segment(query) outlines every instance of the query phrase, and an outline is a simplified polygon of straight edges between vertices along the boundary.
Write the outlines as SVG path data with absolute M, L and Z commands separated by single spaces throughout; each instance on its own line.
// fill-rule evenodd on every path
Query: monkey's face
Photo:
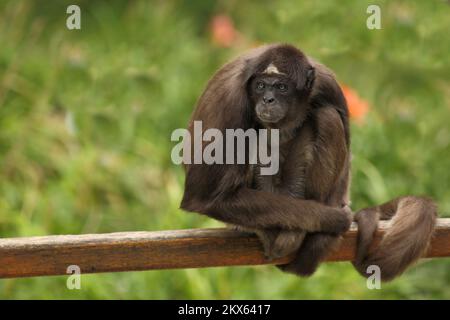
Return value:
M 262 123 L 273 124 L 278 122 L 285 118 L 291 108 L 295 105 L 296 99 L 295 85 L 289 78 L 279 75 L 266 75 L 258 75 L 251 80 L 249 88 L 249 93 L 252 101 L 255 107 L 255 112 L 257 117 Z

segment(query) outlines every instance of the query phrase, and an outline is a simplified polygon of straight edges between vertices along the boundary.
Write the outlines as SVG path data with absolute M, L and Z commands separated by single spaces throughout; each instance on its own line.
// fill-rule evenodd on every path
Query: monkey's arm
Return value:
M 350 227 L 351 218 L 345 211 L 335 208 L 310 200 L 302 200 L 283 195 L 251 189 L 244 187 L 240 187 L 236 192 L 223 199 L 218 198 L 212 201 L 206 200 L 202 200 L 197 197 L 186 194 L 182 202 L 182 208 L 186 210 L 198 212 L 224 222 L 245 227 L 251 229 L 263 229 L 278 228 L 290 230 L 304 230 L 310 232 L 326 232 L 334 234 L 340 234 L 346 231 Z

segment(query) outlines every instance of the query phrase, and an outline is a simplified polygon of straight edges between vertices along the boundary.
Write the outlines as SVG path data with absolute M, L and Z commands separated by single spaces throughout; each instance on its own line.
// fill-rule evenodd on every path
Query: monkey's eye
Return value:
M 256 89 L 261 90 L 265 88 L 265 84 L 262 82 L 257 82 L 256 85 Z
M 280 83 L 278 84 L 276 85 L 278 86 L 276 86 L 278 90 L 283 92 L 287 91 L 288 87 L 286 84 Z

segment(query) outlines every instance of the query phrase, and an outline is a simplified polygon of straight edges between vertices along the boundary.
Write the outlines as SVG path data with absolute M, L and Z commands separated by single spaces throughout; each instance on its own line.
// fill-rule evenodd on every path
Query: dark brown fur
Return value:
M 192 116 L 189 129 L 193 133 L 193 120 L 203 121 L 203 129 L 216 128 L 224 133 L 226 129 L 240 129 L 259 128 L 280 129 L 280 172 L 275 176 L 259 176 L 258 165 L 238 164 L 231 165 L 211 164 L 196 164 L 186 165 L 185 193 L 181 205 L 182 209 L 201 213 L 224 222 L 255 231 L 261 239 L 268 257 L 273 258 L 296 252 L 296 257 L 289 265 L 279 266 L 282 270 L 301 275 L 310 275 L 338 242 L 340 235 L 348 230 L 352 218 L 348 199 L 350 160 L 348 113 L 344 96 L 332 73 L 325 67 L 308 58 L 300 51 L 292 46 L 275 44 L 257 48 L 225 65 L 210 80 Z M 383 280 L 389 280 L 399 274 L 426 249 L 435 222 L 436 208 L 430 200 L 416 197 L 404 197 L 375 208 L 361 210 L 355 216 L 360 226 L 357 257 L 353 263 L 360 273 L 366 276 L 366 267 L 372 263 L 380 266 Z M 254 104 L 249 95 L 248 82 L 254 76 L 260 73 L 271 63 L 295 83 L 297 99 L 286 117 L 277 123 L 266 126 L 256 119 Z M 374 249 L 369 248 L 379 217 L 389 219 L 394 216 L 392 225 L 380 245 Z

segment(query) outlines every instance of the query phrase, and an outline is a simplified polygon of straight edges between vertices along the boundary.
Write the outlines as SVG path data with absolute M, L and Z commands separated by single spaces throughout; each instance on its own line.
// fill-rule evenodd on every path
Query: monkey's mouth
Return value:
M 262 104 L 258 104 L 255 111 L 257 116 L 261 122 L 265 123 L 269 123 L 271 124 L 279 122 L 280 120 L 284 118 L 285 114 L 284 110 L 279 105 L 275 104 L 271 106 L 269 106 Z
M 278 115 L 274 115 L 266 113 L 257 113 L 258 118 L 263 122 L 266 123 L 276 123 L 280 121 L 283 117 L 283 116 Z

